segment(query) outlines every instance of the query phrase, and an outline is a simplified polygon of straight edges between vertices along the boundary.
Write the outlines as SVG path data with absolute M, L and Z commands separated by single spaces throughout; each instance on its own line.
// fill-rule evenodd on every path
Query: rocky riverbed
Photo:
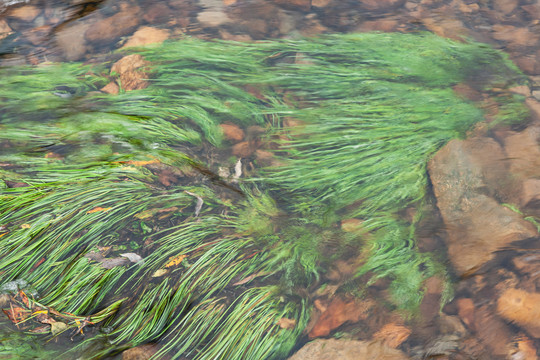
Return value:
M 425 296 L 420 306 L 420 313 L 413 317 L 389 310 L 379 301 L 386 296 L 388 284 L 383 280 L 374 283 L 362 301 L 335 294 L 335 289 L 351 277 L 358 265 L 355 260 L 337 262 L 326 276 L 330 285 L 311 294 L 314 309 L 304 335 L 307 342 L 291 359 L 395 359 L 536 359 L 540 341 L 540 244 L 538 235 L 540 206 L 540 0 L 451 0 L 365 0 L 351 1 L 329 0 L 279 0 L 257 1 L 234 0 L 102 1 L 0 1 L 0 66 L 27 64 L 37 65 L 50 61 L 111 61 L 111 82 L 100 90 L 111 94 L 145 87 L 145 74 L 134 71 L 147 63 L 136 55 L 110 60 L 109 52 L 121 48 L 142 46 L 187 36 L 250 42 L 273 38 L 291 38 L 339 32 L 411 32 L 426 31 L 459 41 L 473 39 L 503 50 L 528 77 L 527 84 L 510 89 L 511 95 L 522 96 L 530 112 L 528 123 L 514 126 L 493 124 L 493 119 L 502 111 L 492 99 L 509 94 L 506 90 L 488 93 L 465 84 L 455 86 L 454 91 L 462 97 L 481 104 L 486 113 L 485 120 L 474 128 L 465 139 L 451 141 L 434 156 L 428 166 L 432 189 L 431 213 L 418 231 L 419 248 L 428 251 L 444 249 L 456 284 L 452 297 L 441 278 L 433 277 L 425 281 Z M 275 161 L 260 142 L 252 141 L 259 129 L 242 129 L 231 125 L 223 127 L 224 135 L 231 143 L 231 153 L 241 158 L 255 157 L 261 161 Z M 146 359 L 156 352 L 155 344 L 124 351 L 123 359 Z M 342 231 L 352 231 L 362 224 L 356 218 L 341 222 Z M 163 175 L 162 185 L 167 186 L 172 176 Z M 291 118 L 289 126 L 303 126 Z M 281 327 L 295 326 L 284 319 Z

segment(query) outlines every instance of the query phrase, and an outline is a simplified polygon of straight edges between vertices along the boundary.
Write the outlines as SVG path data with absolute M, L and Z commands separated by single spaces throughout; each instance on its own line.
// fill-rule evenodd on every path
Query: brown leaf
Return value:
M 87 211 L 87 214 L 103 211 L 101 212 L 107 212 L 111 210 L 113 208 L 111 207 L 104 208 L 102 207 L 95 207 L 94 209 Z
M 296 320 L 294 319 L 282 318 L 280 319 L 279 319 L 277 323 L 281 328 L 286 329 L 293 329 L 296 325 Z
M 49 333 L 50 331 L 50 325 L 45 325 L 29 330 L 31 333 L 42 334 Z
M 27 296 L 22 290 L 19 290 L 18 295 L 25 306 L 29 309 L 31 308 L 28 297 Z
M 10 309 L 3 309 L 2 311 L 8 316 L 9 320 L 16 324 L 26 319 L 30 313 L 30 311 L 25 309 L 21 307 L 14 307 L 12 305 Z
M 179 265 L 187 256 L 182 254 L 183 255 L 179 255 L 171 257 L 170 257 L 168 262 L 165 266 L 165 268 L 167 268 Z

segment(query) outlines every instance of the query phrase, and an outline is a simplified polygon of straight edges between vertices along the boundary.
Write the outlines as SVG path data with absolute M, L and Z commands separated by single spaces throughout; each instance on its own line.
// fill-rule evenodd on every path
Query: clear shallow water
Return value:
M 137 81 L 131 78 L 120 78 L 109 75 L 107 67 L 101 72 L 99 66 L 93 75 L 84 77 L 86 70 L 77 73 L 87 80 L 87 88 L 70 85 L 59 88 L 54 80 L 49 87 L 38 83 L 32 90 L 43 88 L 38 97 L 32 92 L 28 103 L 24 100 L 18 104 L 33 103 L 38 110 L 56 102 L 62 102 L 52 114 L 44 113 L 46 119 L 62 116 L 64 112 L 77 114 L 87 112 L 90 117 L 67 117 L 63 126 L 63 143 L 38 138 L 35 142 L 23 140 L 31 132 L 19 134 L 20 138 L 6 144 L 8 155 L 26 155 L 18 161 L 28 161 L 34 152 L 40 153 L 48 164 L 55 162 L 74 163 L 91 160 L 106 161 L 111 164 L 125 164 L 125 169 L 120 168 L 120 174 L 109 173 L 119 178 L 105 178 L 109 187 L 114 188 L 122 185 L 125 189 L 117 194 L 116 205 L 128 200 L 130 196 L 120 197 L 126 194 L 141 192 L 147 197 L 162 197 L 162 202 L 154 210 L 134 209 L 128 214 L 138 219 L 134 223 L 130 221 L 120 233 L 121 244 L 111 250 L 92 249 L 99 254 L 92 260 L 106 264 L 98 255 L 110 260 L 123 261 L 122 253 L 140 253 L 146 258 L 159 248 L 151 243 L 168 234 L 151 235 L 167 226 L 176 225 L 198 212 L 200 196 L 204 203 L 199 210 L 207 215 L 235 213 L 239 211 L 228 208 L 228 203 L 242 201 L 239 192 L 247 192 L 236 184 L 238 180 L 260 175 L 259 171 L 263 166 L 280 167 L 279 159 L 274 158 L 273 152 L 284 144 L 278 141 L 285 134 L 273 133 L 268 126 L 271 118 L 254 110 L 258 105 L 256 99 L 269 89 L 244 87 L 248 96 L 239 104 L 222 101 L 229 108 L 211 113 L 226 124 L 233 117 L 239 117 L 243 114 L 259 114 L 259 119 L 243 119 L 239 127 L 244 133 L 241 137 L 236 128 L 231 130 L 231 137 L 222 149 L 218 151 L 207 145 L 186 146 L 183 141 L 194 142 L 202 129 L 205 141 L 217 143 L 217 133 L 211 127 L 205 128 L 201 125 L 204 119 L 193 112 L 189 130 L 178 133 L 176 128 L 159 129 L 166 124 L 162 123 L 151 129 L 151 139 L 139 134 L 140 128 L 123 125 L 121 116 L 145 113 L 145 103 L 126 95 L 125 102 L 115 105 L 101 99 L 90 92 L 107 85 L 107 75 L 117 83 L 126 85 L 129 80 L 137 86 Z M 121 55 L 106 56 L 107 52 L 124 45 L 134 31 L 144 25 L 152 25 L 170 30 L 172 34 L 182 33 L 209 39 L 216 37 L 235 40 L 263 39 L 286 36 L 313 35 L 324 32 L 371 30 L 384 26 L 391 30 L 399 29 L 408 30 L 427 28 L 444 35 L 444 31 L 455 31 L 459 34 L 466 30 L 466 34 L 493 44 L 500 44 L 505 41 L 487 37 L 496 34 L 500 39 L 504 30 L 493 31 L 484 25 L 475 27 L 476 20 L 469 18 L 470 13 L 458 7 L 462 13 L 439 17 L 440 24 L 427 21 L 427 15 L 419 23 L 410 21 L 415 16 L 412 4 L 396 3 L 380 10 L 373 4 L 343 3 L 339 6 L 318 4 L 308 8 L 304 5 L 282 7 L 267 3 L 248 3 L 226 4 L 220 2 L 199 4 L 187 2 L 171 2 L 166 4 L 168 11 L 161 6 L 161 12 L 153 9 L 164 3 L 148 3 L 102 4 L 98 6 L 94 4 L 49 4 L 36 7 L 35 16 L 32 20 L 18 19 L 6 12 L 7 23 L 16 30 L 5 38 L 2 44 L 5 51 L 2 64 L 6 67 L 25 62 L 38 63 L 44 60 L 62 61 L 66 59 L 98 63 L 104 61 L 115 62 Z M 365 259 L 356 260 L 355 255 L 359 253 L 359 243 L 365 240 L 366 235 L 355 235 L 355 225 L 362 232 L 362 226 L 374 226 L 370 223 L 363 225 L 366 219 L 363 208 L 377 209 L 385 206 L 385 200 L 359 207 L 354 201 L 365 202 L 366 194 L 360 193 L 357 198 L 346 199 L 353 204 L 343 209 L 337 194 L 355 194 L 354 189 L 346 188 L 340 190 L 340 184 L 346 184 L 344 172 L 343 180 L 338 178 L 331 190 L 320 195 L 328 198 L 330 193 L 339 200 L 327 202 L 322 206 L 302 201 L 302 189 L 295 195 L 280 188 L 264 185 L 263 191 L 268 190 L 270 197 L 277 201 L 277 207 L 265 197 L 256 196 L 246 208 L 248 212 L 255 214 L 247 224 L 242 224 L 244 231 L 230 230 L 236 236 L 256 233 L 258 239 L 265 245 L 276 241 L 275 236 L 290 243 L 300 243 L 308 237 L 315 238 L 327 259 L 311 263 L 302 263 L 308 270 L 303 279 L 294 279 L 295 273 L 291 271 L 272 274 L 271 267 L 256 272 L 244 270 L 243 276 L 238 275 L 230 281 L 240 285 L 223 291 L 226 297 L 225 304 L 230 305 L 236 299 L 242 299 L 242 292 L 251 286 L 262 287 L 289 280 L 301 283 L 285 291 L 291 304 L 298 304 L 298 298 L 307 297 L 312 301 L 319 300 L 319 309 L 330 306 L 337 297 L 323 290 L 329 286 L 341 286 L 343 293 L 365 296 L 358 291 L 369 292 L 367 299 L 383 299 L 390 304 L 387 308 L 370 306 L 370 316 L 365 316 L 360 323 L 345 325 L 332 334 L 356 334 L 357 338 L 368 339 L 386 323 L 393 323 L 392 317 L 396 304 L 396 296 L 386 296 L 390 285 L 382 279 L 372 287 L 364 288 L 359 284 L 367 282 L 371 274 L 357 278 L 352 275 Z M 475 341 L 480 344 L 479 354 L 492 354 L 498 351 L 490 348 L 492 342 L 484 338 L 500 339 L 498 333 L 481 334 L 478 329 L 466 322 L 466 317 L 460 313 L 461 308 L 455 302 L 450 304 L 445 311 L 445 315 L 459 318 L 459 322 L 467 326 L 467 335 L 451 342 L 443 336 L 461 332 L 455 329 L 448 334 L 433 335 L 441 330 L 444 317 L 437 317 L 440 296 L 447 296 L 441 288 L 440 280 L 426 283 L 428 290 L 426 300 L 421 302 L 420 312 L 424 319 L 406 323 L 413 331 L 413 336 L 400 347 L 412 356 L 429 348 L 428 343 L 433 338 L 451 348 L 461 346 L 461 353 L 470 354 L 464 345 L 469 341 Z M 434 213 L 423 217 L 426 224 L 419 225 L 418 247 L 431 251 L 445 263 L 445 248 L 442 239 L 444 227 L 434 206 L 426 204 L 426 211 Z M 332 169 L 333 165 L 344 161 L 340 154 L 335 158 L 331 150 L 327 158 L 313 159 L 300 157 L 296 167 L 303 163 L 312 165 L 307 174 L 295 171 L 295 166 L 280 175 L 292 185 L 301 179 L 309 179 L 313 174 L 324 175 L 319 169 Z M 167 101 L 167 95 L 172 94 L 182 99 L 192 98 L 201 88 L 217 93 L 220 101 L 226 89 L 208 87 L 210 83 L 194 78 L 180 81 L 189 88 L 189 92 L 174 92 L 182 86 L 171 86 L 165 96 L 147 91 L 146 95 L 151 102 Z M 319 134 L 317 126 L 308 128 L 307 132 L 318 141 L 328 141 L 327 150 L 339 149 L 350 136 L 361 136 L 363 129 L 359 133 L 347 128 L 347 124 L 340 124 Z M 195 171 L 183 162 L 181 166 L 157 163 L 152 156 L 164 156 L 163 153 L 151 153 L 165 140 L 172 144 L 173 149 L 205 162 L 205 166 L 195 166 Z M 488 313 L 478 317 L 478 322 L 495 317 L 492 310 L 486 310 L 480 305 L 498 295 L 486 293 L 484 286 L 475 291 L 465 291 L 458 285 L 457 299 L 474 299 L 479 313 Z M 307 64 L 313 60 L 301 58 L 304 54 L 277 50 L 265 56 L 265 63 L 275 69 L 292 63 Z M 110 211 L 116 211 L 115 203 L 105 204 L 94 201 L 86 203 L 82 200 L 85 208 L 81 210 L 81 203 L 73 202 L 70 206 L 67 199 L 63 199 L 67 207 L 75 206 L 82 212 L 100 219 L 105 218 Z M 292 138 L 306 132 L 302 119 L 296 119 L 286 109 L 275 110 L 278 116 L 290 115 L 281 120 Z M 139 167 L 144 175 L 154 177 L 146 179 L 156 187 L 157 192 L 143 192 L 149 189 L 133 187 L 125 180 L 130 178 L 130 167 Z M 189 257 L 180 259 L 183 254 L 174 253 L 175 247 L 171 247 L 170 261 L 179 261 L 179 266 L 152 268 L 153 271 L 170 271 L 173 279 L 190 265 Z M 513 56 L 521 58 L 534 58 L 534 42 L 525 42 L 521 44 L 512 44 Z M 482 98 L 480 83 L 473 83 L 467 88 L 457 88 L 457 92 L 476 101 Z M 332 94 L 328 85 L 308 81 L 304 87 L 315 87 L 320 93 L 314 99 L 329 98 Z M 415 205 L 403 209 L 398 218 L 414 224 L 419 207 Z M 395 271 L 392 278 L 396 284 L 422 284 L 423 279 L 416 279 L 406 272 L 401 279 Z M 516 127 L 502 127 L 495 139 L 500 142 L 522 129 L 521 125 Z M 524 21 L 524 27 L 528 28 L 526 4 L 521 4 L 508 17 L 520 16 Z M 384 239 L 383 244 L 394 242 L 398 244 L 406 243 L 407 235 L 397 227 L 397 237 Z M 298 99 L 293 95 L 288 98 L 278 91 L 277 99 L 292 107 Z M 415 5 L 429 14 L 428 10 L 441 11 L 445 4 Z M 347 85 L 354 82 L 341 74 L 330 81 L 341 81 L 343 91 L 350 90 Z M 365 94 L 376 95 L 370 101 L 375 102 L 378 94 L 389 90 L 387 88 L 365 88 Z M 341 144 L 324 136 L 330 131 L 343 132 Z M 213 195 L 201 196 L 200 185 L 209 186 L 218 196 L 216 200 Z M 296 252 L 309 254 L 313 246 L 313 241 L 306 241 L 307 245 L 297 248 Z M 112 122 L 121 127 L 113 135 L 99 136 L 99 132 L 108 133 Z M 14 165 L 3 167 L 8 171 L 20 172 L 23 167 L 10 158 Z M 91 117 L 106 114 L 100 124 L 90 127 Z M 407 261 L 416 261 L 414 257 L 404 262 L 394 264 L 382 261 L 389 268 L 397 268 L 401 265 L 409 266 Z M 258 257 L 257 243 L 254 249 L 244 253 L 248 260 Z M 407 104 L 404 94 L 413 90 L 407 87 L 398 90 L 401 97 L 398 102 Z M 390 201 L 392 212 L 399 210 L 399 195 Z M 509 94 L 504 92 L 491 91 L 488 95 L 501 99 Z M 210 222 L 195 233 L 221 227 Z M 170 57 L 176 60 L 183 57 L 182 50 L 177 53 L 171 51 Z M 315 184 L 308 190 L 314 192 L 329 183 Z M 356 163 L 354 159 L 340 169 L 354 169 Z M 91 188 L 97 199 L 106 198 L 98 189 Z M 436 103 L 449 96 L 450 92 L 439 97 L 430 94 Z M 381 132 L 387 131 L 395 134 L 399 129 L 395 127 L 381 128 Z M 475 135 L 494 135 L 488 131 L 478 128 Z M 396 169 L 412 167 L 417 163 L 397 164 Z M 294 115 L 312 119 L 314 114 L 302 112 Z M 244 288 L 242 282 L 254 275 L 252 284 Z M 53 171 L 43 175 L 49 179 L 61 176 Z M 339 103 L 339 109 L 346 113 L 350 104 Z M 59 70 L 57 79 L 68 74 L 71 70 Z M 480 11 L 485 21 L 490 20 L 489 11 Z M 319 324 L 316 330 L 325 337 L 324 325 Z M 308 339 L 305 334 L 299 337 L 298 347 Z M 298 326 L 307 320 L 307 316 L 296 318 Z M 466 25 L 455 27 L 457 15 L 464 16 L 457 19 Z M 114 234 L 114 230 L 105 229 L 100 235 Z M 337 46 L 335 53 L 345 52 L 347 48 Z M 534 64 L 525 70 L 534 74 L 536 68 Z M 512 337 L 505 334 L 504 342 L 512 343 Z M 147 58 L 160 58 L 159 54 L 147 54 Z M 24 182 L 14 183 L 8 187 L 24 186 Z M 515 276 L 516 270 L 512 269 L 505 277 Z M 499 203 L 506 201 L 504 196 L 497 195 Z M 211 54 L 218 58 L 224 55 L 218 51 Z M 69 134 L 84 134 L 79 140 Z M 117 212 L 118 216 L 125 216 L 120 206 Z M 212 311 L 211 307 L 200 307 L 201 311 Z M 429 267 L 429 262 L 419 264 L 420 268 Z M 222 200 L 223 204 L 208 204 L 209 200 L 218 202 Z M 489 283 L 497 280 L 487 276 L 485 281 Z M 437 144 L 441 145 L 449 139 L 444 137 Z M 65 83 L 81 80 L 65 78 Z M 397 191 L 389 191 L 386 196 L 394 196 Z M 27 114 L 21 112 L 21 117 L 17 121 L 22 121 Z M 518 335 L 522 329 L 510 328 Z M 314 267 L 320 267 L 325 271 L 317 270 L 309 271 Z M 496 269 L 500 273 L 505 271 L 503 266 Z M 534 287 L 528 285 L 527 290 L 534 292 Z M 470 281 L 463 283 L 462 287 L 470 286 Z M 172 66 L 167 71 L 180 71 Z M 122 28 L 123 20 L 130 26 Z M 250 80 L 256 84 L 264 79 Z M 286 325 L 280 325 L 280 329 L 288 330 Z M 291 91 L 297 91 L 293 81 Z M 135 157 L 125 157 L 132 151 Z M 275 311 L 270 306 L 263 311 Z M 288 314 L 276 316 L 288 319 Z M 352 231 L 347 230 L 347 224 L 353 227 Z M 190 255 L 197 259 L 197 251 Z M 404 183 L 415 183 L 415 178 Z M 37 24 L 42 27 L 37 30 L 33 30 Z M 188 57 L 188 64 L 193 65 L 192 60 Z M 308 256 L 300 260 L 311 261 Z M 114 271 L 123 272 L 121 266 Z M 302 145 L 309 149 L 313 144 Z M 140 157 L 145 152 L 151 156 Z M 414 151 L 407 155 L 414 158 Z M 392 157 L 386 163 L 393 164 Z M 232 140 L 235 135 L 241 140 Z M 434 229 L 432 223 L 439 223 Z M 384 115 L 384 110 L 376 110 Z M 249 294 L 255 298 L 259 294 Z M 319 165 L 328 159 L 324 166 Z M 118 118 L 110 117 L 116 113 Z M 290 81 L 282 86 L 291 85 Z M 486 108 L 492 103 L 486 102 Z M 28 174 L 34 174 L 30 168 Z M 150 221 L 158 217 L 157 222 Z M 107 21 L 115 16 L 114 21 Z M 392 175 L 390 170 L 385 175 Z M 142 253 L 141 247 L 147 249 Z M 405 69 L 412 72 L 416 69 Z M 478 337 L 485 340 L 474 340 Z M 168 342 L 162 339 L 163 345 Z M 422 142 L 422 146 L 430 147 Z M 161 338 L 153 336 L 153 340 Z M 300 108 L 310 108 L 304 105 Z M 270 223 L 264 220 L 270 218 Z M 420 148 L 420 152 L 427 150 Z

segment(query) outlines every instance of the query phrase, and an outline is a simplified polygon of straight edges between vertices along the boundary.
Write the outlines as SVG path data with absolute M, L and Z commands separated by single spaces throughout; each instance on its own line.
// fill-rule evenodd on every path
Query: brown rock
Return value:
M 2 40 L 11 34 L 13 31 L 9 26 L 7 22 L 3 19 L 0 19 L 0 41 Z
M 25 34 L 29 41 L 34 45 L 38 45 L 43 43 L 48 40 L 50 34 L 52 29 L 52 27 L 48 25 L 44 25 L 44 26 L 37 27 L 25 32 Z
M 509 160 L 509 169 L 513 176 L 523 179 L 534 177 L 540 177 L 540 147 L 538 141 L 540 138 L 540 126 L 531 126 L 521 132 L 512 134 L 504 139 L 504 148 Z
M 249 142 L 245 141 L 234 145 L 232 148 L 232 154 L 236 156 L 244 158 L 249 157 L 252 155 L 255 150 L 251 145 Z
M 169 38 L 169 31 L 163 29 L 159 29 L 151 27 L 141 27 L 134 33 L 124 45 L 122 48 L 149 45 L 147 44 L 161 43 Z
M 474 331 L 475 308 L 473 300 L 469 298 L 461 298 L 457 300 L 458 311 L 458 315 L 465 324 Z
M 503 14 L 504 15 L 508 15 L 514 11 L 518 5 L 518 0 L 494 0 L 493 2 L 493 6 L 495 10 Z
M 171 10 L 168 6 L 161 2 L 157 2 L 150 5 L 150 6 L 145 12 L 143 16 L 144 20 L 151 24 L 158 23 L 165 23 L 170 19 L 171 15 Z
M 10 17 L 29 22 L 33 20 L 39 15 L 41 11 L 38 7 L 30 5 L 26 5 L 19 7 L 13 8 L 8 12 L 7 16 Z
M 499 204 L 493 197 L 504 199 L 513 197 L 507 189 L 511 183 L 507 170 L 506 157 L 501 148 L 492 138 L 473 138 L 466 140 L 452 140 L 433 157 L 428 166 L 431 179 L 438 206 L 445 224 L 448 236 L 447 241 L 449 258 L 460 275 L 467 274 L 493 258 L 493 253 L 514 241 L 530 238 L 538 234 L 532 224 L 522 219 L 521 215 Z
M 403 342 L 407 340 L 411 333 L 411 330 L 405 326 L 393 323 L 390 323 L 385 325 L 378 331 L 373 335 L 374 340 L 379 340 L 383 342 L 387 345 L 392 348 L 396 348 L 400 346 Z
M 210 8 L 210 9 L 203 11 L 198 14 L 197 19 L 199 23 L 206 27 L 216 27 L 230 22 L 229 16 L 225 13 L 223 9 L 215 8 Z
M 107 85 L 100 89 L 103 92 L 110 94 L 114 94 L 114 95 L 118 94 L 120 89 L 116 82 L 112 81 L 107 84 Z
M 516 94 L 522 95 L 526 97 L 531 96 L 531 89 L 526 85 L 521 85 L 519 86 L 515 86 L 511 88 L 507 89 L 510 91 Z
M 140 70 L 140 68 L 145 66 L 149 63 L 143 59 L 141 55 L 137 54 L 131 54 L 133 55 L 128 55 L 117 61 L 111 68 L 111 74 L 115 73 L 119 74 L 120 83 L 123 89 L 127 91 L 131 90 L 144 89 L 149 85 L 145 79 L 148 79 L 148 74 Z
M 540 35 L 532 32 L 526 27 L 519 28 L 509 25 L 503 25 L 497 24 L 492 26 L 493 34 L 493 38 L 503 41 L 508 42 L 514 46 L 531 46 L 537 43 L 540 39 Z
M 365 8 L 368 10 L 375 11 L 383 11 L 394 9 L 398 7 L 403 5 L 405 2 L 405 0 L 359 0 L 360 5 Z
M 528 74 L 535 74 L 536 72 L 536 57 L 532 55 L 525 55 L 521 56 L 513 56 L 512 59 L 518 66 L 522 71 Z
M 523 182 L 522 186 L 521 207 L 531 207 L 538 208 L 540 204 L 540 179 L 528 179 Z
M 353 300 L 347 301 L 344 300 L 339 297 L 335 297 L 322 314 L 309 333 L 310 338 L 325 336 L 329 335 L 331 331 L 337 328 L 347 322 L 357 322 L 361 319 L 366 317 L 369 307 L 362 303 Z
M 244 139 L 245 135 L 244 131 L 238 126 L 234 124 L 221 124 L 220 126 L 223 132 L 226 139 L 230 141 L 237 142 L 241 141 Z
M 373 342 L 350 340 L 326 339 L 318 339 L 305 345 L 287 360 L 327 360 L 331 359 L 340 360 L 406 360 L 409 358 L 400 351 L 391 348 L 380 342 Z
M 122 360 L 147 360 L 151 358 L 159 351 L 159 346 L 156 344 L 145 344 L 126 350 L 122 354 Z
M 537 121 L 540 121 L 540 102 L 537 100 L 532 98 L 528 98 L 524 101 L 529 109 L 530 109 L 533 119 Z
M 58 30 L 55 38 L 57 46 L 61 49 L 66 59 L 70 61 L 80 60 L 83 57 L 87 50 L 87 46 L 85 38 L 85 32 L 92 26 L 86 22 L 74 22 L 73 25 L 69 25 Z
M 296 9 L 306 11 L 310 10 L 312 0 L 271 0 L 275 3 L 280 6 L 285 8 L 294 10 Z
M 268 165 L 276 165 L 276 161 L 272 152 L 258 149 L 255 152 L 256 159 L 258 164 L 265 166 Z
M 516 323 L 521 326 L 532 336 L 536 338 L 540 338 L 540 293 L 532 293 L 517 289 L 509 289 L 503 292 L 497 301 L 497 311 L 503 318 Z
M 505 324 L 489 311 L 487 307 L 483 306 L 483 307 L 478 308 L 475 314 L 475 326 L 478 336 L 486 347 L 492 351 L 493 355 L 499 356 L 503 356 L 507 355 L 512 333 L 506 324 Z
M 390 32 L 395 30 L 399 24 L 397 20 L 389 19 L 382 19 L 375 21 L 364 21 L 356 30 L 364 32 L 375 31 Z
M 318 8 L 322 8 L 327 6 L 333 1 L 331 0 L 312 0 L 311 3 L 311 5 Z
M 85 36 L 88 41 L 93 42 L 107 42 L 128 34 L 139 24 L 139 15 L 140 8 L 136 6 L 132 6 L 126 3 L 120 5 L 121 9 L 119 12 L 112 16 L 99 21 L 91 26 L 86 32 Z
M 527 12 L 532 18 L 536 19 L 540 18 L 540 2 L 536 2 L 535 4 L 530 4 L 521 6 L 521 8 Z
M 461 83 L 454 86 L 453 87 L 454 92 L 459 96 L 462 98 L 468 99 L 474 101 L 479 101 L 483 98 L 481 93 L 468 85 L 463 83 Z
M 462 40 L 462 38 L 469 35 L 469 31 L 464 25 L 462 21 L 457 18 L 447 16 L 443 16 L 439 18 L 433 17 L 426 17 L 421 20 L 425 27 L 439 36 L 448 38 L 456 40 Z
M 529 360 L 538 360 L 537 351 L 532 341 L 526 337 L 520 337 L 522 338 L 518 340 L 517 345 L 518 349 L 517 353 L 512 357 L 516 359 Z

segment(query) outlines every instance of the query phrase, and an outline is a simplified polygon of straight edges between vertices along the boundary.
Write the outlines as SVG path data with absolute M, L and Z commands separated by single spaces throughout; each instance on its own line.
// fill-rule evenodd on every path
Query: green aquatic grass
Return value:
M 365 256 L 351 284 L 369 272 L 372 280 L 389 277 L 392 306 L 413 311 L 422 300 L 424 279 L 446 271 L 431 255 L 417 252 L 414 233 L 421 216 L 427 185 L 426 164 L 432 154 L 452 138 L 460 137 L 484 115 L 474 104 L 456 97 L 450 87 L 482 72 L 475 85 L 484 90 L 506 87 L 521 79 L 514 67 L 498 52 L 482 45 L 458 43 L 425 34 L 348 34 L 309 39 L 266 41 L 253 44 L 189 39 L 166 42 L 163 46 L 137 50 L 149 61 L 149 88 L 113 95 L 96 92 L 107 81 L 103 70 L 74 63 L 20 68 L 0 69 L 0 84 L 8 90 L 0 96 L 0 144 L 5 151 L 0 157 L 2 178 L 30 186 L 0 189 L 0 223 L 10 231 L 0 239 L 0 282 L 24 279 L 35 287 L 43 304 L 84 317 L 124 300 L 116 315 L 103 321 L 110 330 L 75 347 L 74 354 L 103 341 L 111 345 L 97 350 L 95 356 L 107 357 L 126 348 L 150 342 L 162 343 L 161 354 L 198 359 L 283 359 L 289 354 L 307 323 L 311 303 L 305 294 L 312 292 L 334 260 Z M 282 165 L 250 169 L 250 177 L 236 186 L 211 174 L 231 161 L 219 126 L 223 123 L 263 126 L 268 132 L 263 136 Z M 526 116 L 520 97 L 498 96 L 503 111 L 497 122 L 522 121 Z M 121 253 L 136 252 L 145 261 L 106 269 L 100 261 L 88 258 L 90 252 L 103 252 L 106 258 L 117 258 Z M 359 233 L 344 233 L 338 222 L 354 217 L 364 221 Z M 177 182 L 166 187 L 158 177 L 165 168 L 183 174 Z M 300 120 L 303 125 L 291 129 L 283 126 L 284 116 Z M 287 330 L 278 325 L 280 318 L 294 319 L 297 325 Z M 418 209 L 413 219 L 405 220 L 401 214 L 406 207 Z M 129 161 L 154 161 L 153 168 Z M 71 97 L 58 97 L 58 90 L 67 89 Z M 219 184 L 238 190 L 232 195 Z M 204 201 L 200 211 L 196 210 L 199 197 Z

